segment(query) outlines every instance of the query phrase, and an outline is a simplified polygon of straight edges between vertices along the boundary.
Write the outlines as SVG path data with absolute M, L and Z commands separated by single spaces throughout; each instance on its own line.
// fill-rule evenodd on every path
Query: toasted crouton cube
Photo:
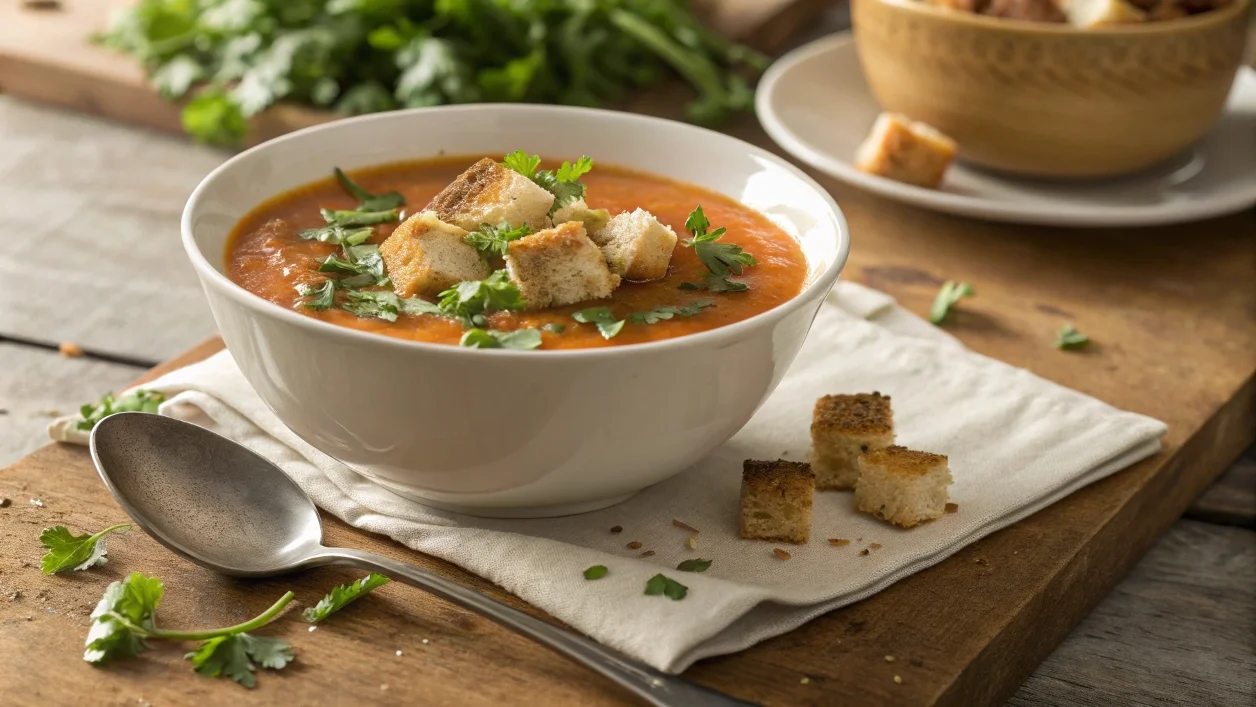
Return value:
M 604 228 L 610 218 L 609 213 L 606 209 L 591 209 L 584 199 L 579 199 L 566 206 L 556 210 L 552 216 L 552 222 L 555 226 L 574 221 L 582 223 L 590 237 L 596 232 Z
M 509 276 L 522 293 L 529 309 L 538 309 L 609 297 L 620 282 L 619 276 L 610 272 L 601 251 L 588 237 L 583 226 L 578 222 L 569 222 L 510 242 L 505 260 Z
M 861 171 L 899 181 L 935 189 L 942 181 L 945 173 L 957 151 L 956 143 L 932 127 L 897 114 L 882 113 L 877 119 L 869 135 L 858 149 L 854 166 Z
M 489 266 L 475 249 L 463 241 L 467 231 L 443 222 L 432 211 L 425 211 L 414 215 L 398 226 L 380 246 L 380 251 L 396 293 L 405 298 L 418 294 L 434 295 L 462 281 L 483 279 L 490 274 Z
M 858 458 L 860 454 L 890 446 L 894 440 L 892 414 L 890 397 L 875 392 L 871 394 L 841 395 L 826 395 L 816 401 L 811 428 L 812 446 L 810 461 L 816 480 L 816 488 L 822 490 L 852 490 L 859 476 Z
M 781 460 L 773 461 L 744 460 L 740 501 L 739 533 L 743 538 L 795 543 L 807 543 L 809 535 L 814 487 L 814 478 L 808 464 Z
M 626 279 L 638 281 L 658 279 L 666 276 L 672 253 L 677 241 L 677 236 L 671 228 L 663 224 L 647 211 L 639 208 L 634 211 L 622 213 L 610 219 L 606 227 L 590 236 L 601 248 L 612 271 Z
M 1090 28 L 1117 24 L 1138 23 L 1145 21 L 1147 17 L 1146 13 L 1124 0 L 1064 0 L 1063 9 L 1069 23 L 1077 27 Z
M 872 451 L 859 458 L 860 475 L 855 490 L 856 509 L 908 529 L 922 522 L 939 518 L 944 514 L 949 500 L 948 487 L 952 482 L 947 456 L 910 450 L 900 446 L 891 446 L 884 449 Z
M 489 158 L 484 158 L 470 167 L 431 200 L 424 209 L 434 211 L 441 220 L 467 230 L 473 230 L 483 223 L 498 225 L 505 223 L 515 226 L 526 225 L 535 230 L 546 228 L 550 223 L 548 213 L 554 202 L 553 195 L 527 178 Z
M 1055 0 L 991 0 L 979 13 L 991 16 L 1033 22 L 1060 23 L 1066 22 L 1066 15 L 1057 4 Z

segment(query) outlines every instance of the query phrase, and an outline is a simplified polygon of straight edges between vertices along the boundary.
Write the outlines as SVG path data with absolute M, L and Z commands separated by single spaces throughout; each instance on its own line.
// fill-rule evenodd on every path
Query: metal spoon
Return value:
M 322 527 L 316 508 L 304 491 L 274 464 L 235 442 L 196 425 L 160 415 L 130 412 L 116 414 L 102 420 L 91 433 L 91 453 L 99 474 L 116 500 L 138 525 L 172 551 L 204 567 L 228 575 L 248 577 L 271 576 L 322 565 L 346 565 L 383 574 L 439 596 L 528 637 L 618 683 L 654 705 L 726 705 L 746 703 L 640 664 L 596 643 L 493 600 L 469 588 L 415 566 L 357 550 L 322 546 Z

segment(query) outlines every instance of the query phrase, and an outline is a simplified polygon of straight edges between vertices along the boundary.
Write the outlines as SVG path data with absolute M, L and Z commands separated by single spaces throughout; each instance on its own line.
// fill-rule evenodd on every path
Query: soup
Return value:
M 798 243 L 759 212 L 713 192 L 656 176 L 600 164 L 579 178 L 588 209 L 606 209 L 603 219 L 643 209 L 678 236 L 662 276 L 645 282 L 612 275 L 618 286 L 606 297 L 542 308 L 486 309 L 472 318 L 438 313 L 428 302 L 444 301 L 444 293 L 414 295 L 400 267 L 384 286 L 342 287 L 345 277 L 329 285 L 329 268 L 348 256 L 349 246 L 309 237 L 312 230 L 329 225 L 321 210 L 348 210 L 368 208 L 331 176 L 263 202 L 236 225 L 226 245 L 228 277 L 250 292 L 279 305 L 334 324 L 393 337 L 433 343 L 494 346 L 512 339 L 506 333 L 523 332 L 532 335 L 526 348 L 559 349 L 616 346 L 657 341 L 714 329 L 753 317 L 799 295 L 806 275 L 806 263 Z M 397 191 L 404 200 L 402 215 L 413 216 L 430 204 L 439 217 L 454 183 L 476 159 L 463 157 L 386 165 L 353 172 L 352 181 L 374 195 Z M 498 253 L 485 252 L 485 272 L 500 268 L 499 282 L 519 282 L 521 291 L 528 292 L 522 254 L 560 229 L 537 228 L 502 247 L 510 253 L 504 269 Z M 351 303 L 373 294 L 386 294 L 393 289 L 423 310 L 387 318 L 365 315 Z M 727 229 L 700 254 L 697 247 L 685 245 L 694 236 L 685 225 L 699 205 L 712 230 Z M 383 244 L 398 229 L 411 227 L 394 222 L 376 224 L 361 232 L 364 246 Z M 728 260 L 730 243 L 751 257 L 752 265 Z M 585 239 L 586 223 L 566 229 L 572 238 Z M 312 306 L 321 291 L 330 307 Z M 590 239 L 602 233 L 589 226 Z M 397 248 L 384 250 L 396 259 Z M 728 284 L 743 289 L 725 292 Z

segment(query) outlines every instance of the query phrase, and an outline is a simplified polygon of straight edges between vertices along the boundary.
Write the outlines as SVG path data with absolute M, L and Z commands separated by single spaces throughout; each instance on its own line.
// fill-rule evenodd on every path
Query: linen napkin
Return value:
M 790 630 L 823 613 L 860 600 L 1087 485 L 1159 450 L 1164 423 L 1122 410 L 968 350 L 955 339 L 896 305 L 889 296 L 854 284 L 840 283 L 823 305 L 803 349 L 779 387 L 741 431 L 702 462 L 616 506 L 582 515 L 545 519 L 505 520 L 475 518 L 422 506 L 395 496 L 294 436 L 256 396 L 226 351 L 144 386 L 168 394 L 160 412 L 196 422 L 236 440 L 273 461 L 301 485 L 320 507 L 357 528 L 388 536 L 413 549 L 448 560 L 495 583 L 599 641 L 664 671 L 679 672 L 700 658 L 734 652 Z M 739 539 L 736 520 L 743 459 L 807 459 L 812 405 L 819 394 L 875 391 L 892 395 L 898 443 L 948 455 L 954 480 L 950 493 L 959 511 L 910 530 L 901 530 L 854 510 L 850 492 L 816 492 L 810 544 L 786 547 L 793 559 L 778 559 L 771 543 Z M 686 599 L 643 595 L 646 580 L 660 571 L 690 588 Z M 56 440 L 85 442 L 68 417 L 49 428 Z M 679 561 L 698 557 L 714 560 L 704 574 L 677 571 Z M 606 578 L 585 581 L 582 570 L 599 563 L 610 568 Z M 672 524 L 675 518 L 700 531 L 696 535 Z M 835 548 L 826 538 L 851 539 L 850 545 Z M 865 556 L 858 553 L 873 542 L 882 545 Z

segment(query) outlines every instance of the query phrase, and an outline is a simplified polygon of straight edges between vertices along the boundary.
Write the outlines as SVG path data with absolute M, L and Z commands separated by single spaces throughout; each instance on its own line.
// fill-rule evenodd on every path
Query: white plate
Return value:
M 1011 178 L 960 163 L 952 166 L 940 190 L 922 188 L 858 172 L 851 163 L 857 147 L 870 129 L 880 109 L 865 82 L 851 33 L 841 33 L 806 45 L 779 59 L 762 78 L 756 94 L 756 112 L 769 136 L 794 157 L 838 179 L 889 198 L 940 211 L 993 220 L 1066 226 L 1131 226 L 1184 222 L 1238 211 L 1256 204 L 1256 71 L 1245 67 L 1239 72 L 1223 118 L 1195 147 L 1164 164 L 1136 175 L 1111 180 L 1078 182 L 1059 182 Z

